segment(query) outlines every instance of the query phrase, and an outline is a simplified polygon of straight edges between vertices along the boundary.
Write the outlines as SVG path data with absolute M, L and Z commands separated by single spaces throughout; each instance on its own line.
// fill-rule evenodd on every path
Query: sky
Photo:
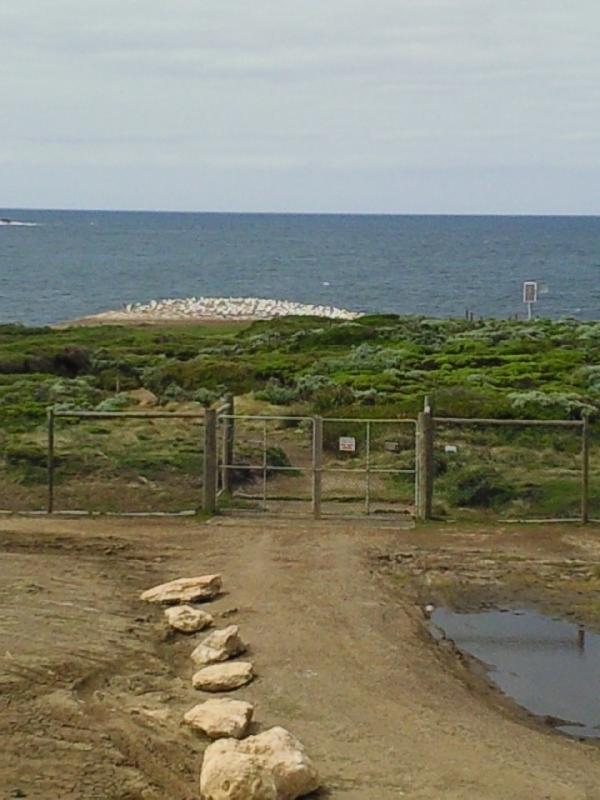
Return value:
M 6 208 L 82 208 L 228 211 L 406 213 L 600 214 L 600 2 L 594 0 L 235 0 L 0 0 L 0 206 Z

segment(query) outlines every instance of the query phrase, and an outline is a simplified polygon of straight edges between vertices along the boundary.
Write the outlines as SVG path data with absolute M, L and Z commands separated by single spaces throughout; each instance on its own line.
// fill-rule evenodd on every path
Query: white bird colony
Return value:
M 260 298 L 238 298 L 190 297 L 188 298 L 153 300 L 148 303 L 128 303 L 122 311 L 108 311 L 97 315 L 98 318 L 111 319 L 170 319 L 174 320 L 207 318 L 212 319 L 235 320 L 271 319 L 277 317 L 293 315 L 324 317 L 334 319 L 352 320 L 361 317 L 361 313 L 326 305 L 303 304 L 291 301 Z

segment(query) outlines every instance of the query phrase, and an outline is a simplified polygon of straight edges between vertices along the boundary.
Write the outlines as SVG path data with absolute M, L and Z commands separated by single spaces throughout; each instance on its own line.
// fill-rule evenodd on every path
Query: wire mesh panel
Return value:
M 47 438 L 45 428 L 41 429 L 37 428 L 10 433 L 0 430 L 0 510 L 13 512 L 28 511 L 42 511 L 46 509 L 47 497 Z
M 313 459 L 313 419 L 308 417 L 278 416 L 253 416 L 220 414 L 218 424 L 220 485 L 222 491 L 221 506 L 228 504 L 234 507 L 266 511 L 288 511 L 296 508 L 303 511 L 310 511 L 312 499 Z
M 323 451 L 321 477 L 321 514 L 327 515 L 355 516 L 369 514 L 414 513 L 415 500 L 415 420 L 340 419 L 326 418 L 323 422 Z
M 115 412 L 111 415 L 55 414 L 53 435 L 52 505 L 54 511 L 78 510 L 95 513 L 172 513 L 197 510 L 202 505 L 203 415 L 131 414 Z
M 437 417 L 435 424 L 434 472 L 434 513 L 495 514 L 506 519 L 579 519 L 581 515 L 582 491 L 582 423 L 577 421 L 509 421 L 449 423 Z

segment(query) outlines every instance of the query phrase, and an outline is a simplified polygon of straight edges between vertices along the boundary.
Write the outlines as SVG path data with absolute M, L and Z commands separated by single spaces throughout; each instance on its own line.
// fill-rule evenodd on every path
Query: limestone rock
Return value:
M 222 580 L 220 575 L 207 575 L 193 578 L 181 578 L 152 588 L 144 592 L 140 596 L 142 600 L 153 603 L 176 604 L 211 600 L 221 591 Z
M 205 752 L 200 779 L 201 794 L 204 800 L 284 800 L 293 800 L 315 791 L 319 786 L 319 776 L 301 743 L 291 734 L 283 728 L 275 727 L 261 734 L 239 741 L 232 739 L 221 740 L 210 745 Z
M 139 388 L 128 392 L 127 393 L 128 397 L 139 406 L 144 407 L 152 407 L 158 405 L 158 399 L 156 395 L 150 391 L 144 388 Z
M 230 691 L 241 687 L 251 682 L 254 676 L 253 665 L 249 662 L 230 662 L 232 663 L 219 664 L 206 667 L 197 672 L 193 676 L 192 681 L 194 688 L 210 692 Z
M 213 624 L 214 620 L 211 615 L 201 610 L 188 605 L 174 606 L 165 610 L 164 614 L 170 627 L 184 633 L 194 633 L 202 630 Z
M 194 707 L 184 715 L 184 721 L 194 729 L 199 731 L 214 739 L 225 737 L 232 737 L 239 740 L 246 734 L 255 708 L 250 703 L 229 698 L 210 699 Z
M 202 800 L 278 800 L 278 793 L 273 774 L 265 764 L 249 755 L 238 751 L 210 752 L 215 746 L 228 741 L 236 741 L 231 739 L 211 744 L 205 752 L 200 781 L 200 789 Z
M 241 654 L 245 652 L 247 647 L 239 635 L 239 627 L 235 624 L 223 629 L 216 630 L 203 640 L 192 652 L 191 657 L 195 664 L 202 666 L 222 662 Z

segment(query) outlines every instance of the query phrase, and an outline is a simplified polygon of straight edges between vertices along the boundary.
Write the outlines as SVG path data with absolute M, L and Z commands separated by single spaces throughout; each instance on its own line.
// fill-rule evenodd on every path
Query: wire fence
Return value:
M 0 438 L 3 474 L 0 483 L 0 508 L 9 511 L 93 513 L 194 513 L 202 508 L 209 513 L 225 508 L 349 517 L 409 514 L 418 518 L 473 518 L 483 515 L 508 520 L 600 520 L 600 426 L 581 420 L 508 420 L 435 417 L 430 411 L 413 418 L 387 419 L 235 414 L 231 397 L 216 408 L 190 412 L 136 411 L 105 412 L 49 409 L 47 430 L 27 430 L 17 436 Z

